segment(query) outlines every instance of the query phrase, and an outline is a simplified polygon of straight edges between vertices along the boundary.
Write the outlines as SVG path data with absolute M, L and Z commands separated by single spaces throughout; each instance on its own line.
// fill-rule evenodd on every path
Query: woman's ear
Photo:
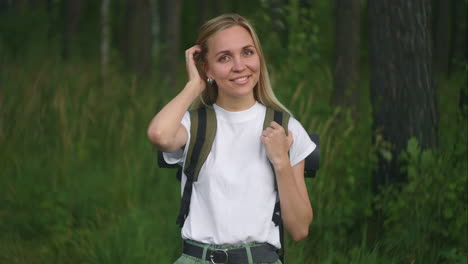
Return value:
M 201 75 L 201 77 L 205 79 L 209 77 L 208 71 L 208 67 L 206 63 L 207 62 L 201 62 L 200 64 L 201 72 L 202 77 Z

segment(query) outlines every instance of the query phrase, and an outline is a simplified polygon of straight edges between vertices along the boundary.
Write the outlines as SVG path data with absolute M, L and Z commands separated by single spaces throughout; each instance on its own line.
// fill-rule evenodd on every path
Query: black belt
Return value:
M 228 249 L 219 249 L 207 248 L 206 259 L 216 264 L 220 263 L 227 264 L 244 264 L 248 263 L 247 249 L 244 247 L 240 248 Z M 250 248 L 252 256 L 253 263 L 272 263 L 276 262 L 279 258 L 275 247 L 269 244 L 259 244 L 261 245 L 251 246 Z M 203 247 L 192 244 L 184 241 L 184 246 L 183 253 L 190 256 L 201 259 L 203 254 Z

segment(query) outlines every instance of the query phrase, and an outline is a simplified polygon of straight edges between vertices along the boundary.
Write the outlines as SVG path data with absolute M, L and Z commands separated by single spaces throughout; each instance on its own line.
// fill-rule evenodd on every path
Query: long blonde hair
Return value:
M 260 60 L 260 71 L 258 83 L 254 86 L 254 98 L 264 105 L 275 109 L 289 113 L 290 112 L 276 97 L 272 89 L 269 76 L 260 42 L 256 33 L 253 27 L 249 21 L 243 17 L 237 14 L 223 14 L 208 21 L 200 28 L 196 44 L 201 46 L 202 50 L 199 56 L 202 63 L 207 63 L 206 56 L 208 49 L 207 43 L 209 38 L 221 31 L 234 26 L 240 26 L 244 28 L 248 31 L 252 38 Z M 211 85 L 209 83 L 205 90 L 198 99 L 192 104 L 192 108 L 196 109 L 204 105 L 210 105 L 215 103 L 218 95 L 216 82 Z M 203 78 L 206 80 L 206 76 L 200 76 Z

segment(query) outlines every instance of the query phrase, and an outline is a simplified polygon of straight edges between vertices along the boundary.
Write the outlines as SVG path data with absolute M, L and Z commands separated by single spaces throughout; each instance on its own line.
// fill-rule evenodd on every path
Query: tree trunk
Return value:
M 335 55 L 334 90 L 331 103 L 349 108 L 355 113 L 359 103 L 360 57 L 360 0 L 336 0 L 336 10 Z
M 62 3 L 62 12 L 65 16 L 65 23 L 63 31 L 62 57 L 64 60 L 68 60 L 72 56 L 74 39 L 76 33 L 78 28 L 82 4 L 82 0 L 64 0 Z
M 198 24 L 199 26 L 203 25 L 206 21 L 210 19 L 212 15 L 212 1 L 208 0 L 200 0 L 199 3 L 199 9 Z
M 29 0 L 29 5 L 34 8 L 38 8 L 42 6 L 40 5 L 42 5 L 44 1 L 42 0 Z
M 452 40 L 450 68 L 450 72 L 461 71 L 465 71 L 465 64 L 468 58 L 467 40 L 468 30 L 468 5 L 466 1 L 458 0 L 454 0 L 452 6 Z
M 151 0 L 152 8 L 152 24 L 151 28 L 152 32 L 152 52 L 158 54 L 154 59 L 157 61 L 159 60 L 160 48 L 161 41 L 160 38 L 161 34 L 161 30 L 162 18 L 160 14 L 160 8 L 159 1 L 153 0 Z
M 272 29 L 278 36 L 281 42 L 281 46 L 286 49 L 289 43 L 289 35 L 287 19 L 287 14 L 285 14 L 286 7 L 288 4 L 288 0 L 270 0 L 270 14 L 272 22 Z
M 110 33 L 110 29 L 109 8 L 109 4 L 110 0 L 102 0 L 101 5 L 101 47 L 100 52 L 101 50 L 101 80 L 105 85 L 108 70 L 109 58 L 109 51 Z
M 450 10 L 451 0 L 438 0 L 436 4 L 437 10 L 437 18 L 435 23 L 434 46 L 434 58 L 435 68 L 436 72 L 446 75 L 448 74 L 449 64 L 450 38 Z
M 465 1 L 454 0 L 452 6 L 452 36 L 451 59 L 449 67 L 449 73 L 462 72 L 466 73 L 466 64 L 468 60 L 467 38 L 468 34 L 468 3 Z M 464 118 L 468 117 L 468 86 L 466 78 L 461 84 L 459 95 L 459 109 Z
M 0 89 L 0 142 L 4 141 L 3 140 L 4 132 L 3 133 L 4 127 L 4 113 L 5 111 L 3 105 L 3 91 L 4 90 Z
M 127 0 L 126 17 L 126 37 L 124 46 L 126 66 L 129 71 L 136 73 L 139 78 L 145 78 L 150 74 L 151 68 L 151 59 L 152 37 L 151 26 L 152 18 L 151 14 L 152 12 L 150 0 Z
M 6 12 L 9 8 L 9 3 L 6 1 L 0 1 L 0 15 L 1 15 Z
M 214 5 L 214 9 L 215 15 L 216 16 L 220 15 L 226 12 L 228 9 L 227 2 L 229 1 L 217 1 L 215 0 L 213 4 Z
M 166 0 L 165 7 L 166 8 L 167 20 L 165 34 L 166 50 L 167 50 L 165 59 L 164 60 L 165 75 L 170 90 L 175 91 L 176 87 L 177 70 L 177 66 L 179 62 L 180 33 L 181 11 L 182 4 L 180 0 Z
M 371 97 L 373 109 L 374 129 L 382 136 L 383 140 L 390 143 L 390 150 L 393 157 L 389 160 L 379 156 L 379 167 L 375 175 L 376 185 L 404 180 L 404 176 L 400 171 L 400 162 L 398 158 L 401 151 L 406 148 L 409 138 L 415 137 L 423 148 L 437 146 L 437 111 L 436 96 L 432 78 L 431 33 L 431 19 L 430 0 L 369 0 L 369 9 L 371 76 Z
M 47 0 L 46 3 L 46 9 L 48 17 L 48 28 L 47 32 L 48 40 L 51 41 L 53 36 L 54 30 L 54 23 L 55 22 L 54 12 L 52 0 Z
M 240 1 L 233 1 L 232 4 L 232 12 L 235 13 L 240 13 L 240 7 L 242 4 L 242 2 Z

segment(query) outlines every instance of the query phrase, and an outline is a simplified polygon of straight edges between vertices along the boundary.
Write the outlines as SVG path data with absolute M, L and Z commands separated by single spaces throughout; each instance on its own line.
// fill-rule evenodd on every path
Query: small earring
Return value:
M 208 77 L 207 79 L 207 83 L 210 85 L 212 85 L 214 81 L 212 78 Z

